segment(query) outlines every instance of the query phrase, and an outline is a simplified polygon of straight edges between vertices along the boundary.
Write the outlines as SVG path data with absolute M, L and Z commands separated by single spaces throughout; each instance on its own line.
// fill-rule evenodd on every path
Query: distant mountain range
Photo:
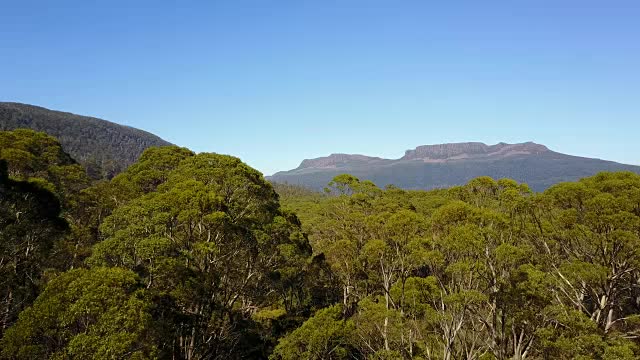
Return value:
M 449 187 L 463 184 L 476 177 L 511 178 L 528 184 L 533 190 L 540 191 L 558 182 L 573 181 L 596 174 L 601 171 L 629 171 L 640 173 L 640 166 L 627 165 L 604 160 L 567 155 L 550 150 L 545 146 L 531 142 L 516 144 L 500 143 L 492 146 L 477 142 L 420 146 L 407 152 L 399 159 L 386 159 L 361 155 L 335 154 L 325 157 L 303 160 L 297 169 L 279 172 L 267 178 L 271 181 L 305 186 L 312 189 L 323 189 L 337 174 L 348 173 L 373 182 L 382 187 L 390 184 L 407 189 L 428 189 Z M 20 103 L 0 102 L 0 130 L 27 128 L 44 132 L 59 139 L 65 151 L 86 167 L 92 178 L 110 178 L 134 163 L 146 148 L 154 146 L 166 146 L 171 144 L 155 135 L 145 131 L 100 119 L 72 114 Z
M 166 146 L 171 144 L 155 135 L 138 129 L 113 123 L 105 120 L 62 112 L 25 104 L 6 102 L 0 102 L 0 130 L 11 130 L 19 128 L 27 128 L 46 133 L 59 139 L 65 151 L 81 164 L 85 166 L 90 175 L 95 178 L 109 178 L 123 170 L 136 161 L 140 155 L 146 148 L 154 146 Z
M 362 179 L 370 180 L 382 187 L 391 184 L 404 189 L 428 189 L 449 187 L 464 184 L 475 177 L 488 176 L 496 179 L 509 178 L 528 184 L 534 191 L 541 191 L 556 183 L 576 180 L 604 171 L 629 171 L 640 173 L 640 166 L 626 165 L 610 161 L 567 155 L 550 150 L 545 146 L 531 142 L 515 144 L 500 143 L 495 145 L 488 145 L 477 142 L 470 142 L 419 146 L 412 150 L 407 150 L 401 159 L 386 159 L 361 155 L 335 154 L 325 157 L 303 160 L 298 168 L 288 171 L 279 172 L 268 178 L 272 181 L 300 185 L 314 189 L 323 189 L 337 174 L 348 173 Z

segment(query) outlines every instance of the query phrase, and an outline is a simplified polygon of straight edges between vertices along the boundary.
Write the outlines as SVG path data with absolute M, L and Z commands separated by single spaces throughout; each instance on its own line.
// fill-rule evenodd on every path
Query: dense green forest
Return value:
M 510 179 L 476 178 L 464 186 L 428 191 L 406 191 L 391 186 L 383 189 L 346 173 L 335 177 L 321 193 L 286 184 L 274 184 L 233 156 L 194 152 L 174 146 L 147 149 L 137 162 L 110 180 L 93 181 L 53 137 L 28 130 L 0 132 L 0 359 L 331 359 L 637 359 L 640 352 L 640 176 L 629 172 L 603 173 L 575 182 L 558 184 L 539 194 Z
M 69 154 L 85 168 L 89 176 L 94 179 L 111 178 L 135 162 L 144 150 L 152 146 L 166 146 L 170 144 L 157 136 L 142 130 L 91 117 L 76 115 L 71 113 L 50 110 L 45 108 L 26 104 L 5 102 L 0 102 L 0 131 L 26 128 L 46 133 L 57 138 Z

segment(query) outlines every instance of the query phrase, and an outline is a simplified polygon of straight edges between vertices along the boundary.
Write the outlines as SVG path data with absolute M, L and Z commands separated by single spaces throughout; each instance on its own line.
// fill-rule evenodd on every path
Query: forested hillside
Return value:
M 393 187 L 382 188 L 347 174 L 334 177 L 323 194 L 291 185 L 269 184 L 261 174 L 233 156 L 194 152 L 174 146 L 147 149 L 137 162 L 111 180 L 92 181 L 52 137 L 27 130 L 0 132 L 0 359 L 480 359 L 637 359 L 640 352 L 640 176 L 631 172 L 603 173 L 575 182 L 558 184 L 541 193 L 534 193 L 528 186 L 509 179 L 475 178 L 463 186 L 429 191 L 408 191 Z
M 100 119 L 51 110 L 40 107 L 25 104 L 0 102 L 0 130 L 12 130 L 20 128 L 26 128 L 46 133 L 59 139 L 64 148 L 70 155 L 87 169 L 89 176 L 96 179 L 112 177 L 134 163 L 145 149 L 154 146 L 166 146 L 171 144 L 152 134 L 138 129 L 117 124 Z

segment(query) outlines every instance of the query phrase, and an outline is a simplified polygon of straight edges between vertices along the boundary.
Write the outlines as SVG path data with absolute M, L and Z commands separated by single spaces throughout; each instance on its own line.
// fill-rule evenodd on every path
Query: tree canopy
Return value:
M 261 174 L 233 156 L 195 152 L 174 146 L 147 149 L 136 163 L 111 180 L 92 181 L 52 137 L 30 131 L 0 132 L 0 358 L 5 359 L 386 359 L 518 359 L 634 359 L 640 357 L 640 176 L 632 173 L 603 173 L 571 183 L 560 183 L 539 194 L 511 179 L 476 178 L 463 186 L 429 191 L 405 191 L 392 186 L 383 189 L 347 173 L 334 177 L 323 192 L 267 182 Z

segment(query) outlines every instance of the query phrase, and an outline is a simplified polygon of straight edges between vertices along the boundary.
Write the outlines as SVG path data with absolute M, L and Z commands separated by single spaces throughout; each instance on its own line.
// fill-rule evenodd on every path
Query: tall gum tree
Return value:
M 102 224 L 101 231 L 106 240 L 95 246 L 93 255 L 89 260 L 89 264 L 125 267 L 137 272 L 147 288 L 160 296 L 165 296 L 175 303 L 176 318 L 181 320 L 174 326 L 175 332 L 169 346 L 177 356 L 185 359 L 222 358 L 243 354 L 239 344 L 243 341 L 240 325 L 261 309 L 271 306 L 281 306 L 288 312 L 301 303 L 305 295 L 296 290 L 304 277 L 304 269 L 311 256 L 311 249 L 295 218 L 280 210 L 277 195 L 261 174 L 233 157 L 214 154 L 200 154 L 187 158 L 167 174 L 166 180 L 153 191 L 117 208 Z
M 60 215 L 61 209 L 59 200 L 56 196 L 38 183 L 10 179 L 7 168 L 7 164 L 4 160 L 0 160 L 0 317 L 0 335 L 15 321 L 19 312 L 31 304 L 35 299 L 40 289 L 43 272 L 49 265 L 48 257 L 55 243 L 64 237 L 68 230 L 68 225 Z

